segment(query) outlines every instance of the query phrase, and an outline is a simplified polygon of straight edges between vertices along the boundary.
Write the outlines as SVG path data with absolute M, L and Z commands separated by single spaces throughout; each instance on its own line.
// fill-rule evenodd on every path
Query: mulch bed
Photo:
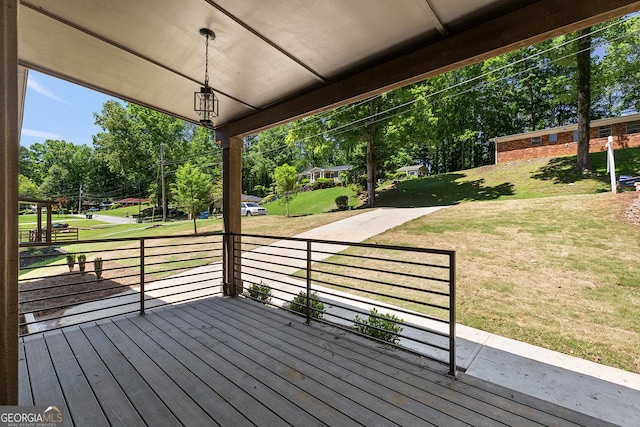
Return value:
M 77 270 L 56 275 L 21 282 L 19 295 L 20 313 L 33 313 L 37 322 L 50 320 L 61 315 L 70 307 L 83 303 L 106 298 L 123 292 L 139 284 L 139 272 L 138 268 L 124 267 L 116 262 L 105 261 L 103 267 L 103 275 L 99 280 L 93 272 L 81 273 Z M 20 323 L 25 322 L 21 315 Z

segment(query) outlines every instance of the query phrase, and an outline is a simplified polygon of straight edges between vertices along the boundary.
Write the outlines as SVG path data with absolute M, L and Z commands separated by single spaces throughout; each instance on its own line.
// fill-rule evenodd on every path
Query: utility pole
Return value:
M 82 195 L 83 193 L 82 188 L 82 184 L 80 184 L 79 193 L 79 199 L 78 210 L 78 214 L 80 214 L 82 210 Z
M 162 142 L 159 146 L 160 150 L 160 155 L 161 177 L 162 200 L 163 223 L 167 221 L 166 203 L 165 188 L 165 181 L 164 164 L 163 147 Z

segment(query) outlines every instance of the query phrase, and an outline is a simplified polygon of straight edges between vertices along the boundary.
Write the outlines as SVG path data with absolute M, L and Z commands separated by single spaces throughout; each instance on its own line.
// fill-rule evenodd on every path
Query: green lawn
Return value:
M 590 158 L 594 173 L 584 177 L 573 169 L 576 161 L 575 156 L 566 157 L 534 159 L 504 164 L 494 165 L 422 178 L 401 181 L 395 189 L 381 190 L 376 199 L 376 205 L 383 206 L 408 207 L 454 205 L 462 202 L 535 198 L 576 194 L 592 194 L 610 191 L 610 179 L 606 171 L 605 152 L 591 154 Z M 636 176 L 640 175 L 640 148 L 615 150 L 617 176 L 622 174 Z
M 289 215 L 295 216 L 315 214 L 334 211 L 336 207 L 335 199 L 340 196 L 346 195 L 349 199 L 349 206 L 355 209 L 359 204 L 359 200 L 353 191 L 346 187 L 336 187 L 327 189 L 304 192 L 298 193 L 289 204 Z M 286 215 L 286 208 L 284 202 L 280 200 L 276 200 L 265 204 L 264 206 L 268 211 L 268 215 Z
M 374 238 L 376 243 L 451 249 L 457 252 L 457 275 L 456 290 L 459 321 L 466 325 L 532 344 L 640 374 L 640 355 L 637 350 L 640 342 L 640 227 L 622 221 L 624 211 L 637 197 L 635 193 L 612 194 L 603 193 L 551 197 L 522 200 L 502 200 L 459 204 L 407 223 Z

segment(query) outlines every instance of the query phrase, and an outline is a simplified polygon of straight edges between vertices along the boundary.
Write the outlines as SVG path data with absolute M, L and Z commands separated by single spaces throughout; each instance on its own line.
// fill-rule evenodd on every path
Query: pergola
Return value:
M 220 115 L 213 124 L 223 152 L 224 231 L 240 233 L 241 161 L 242 137 L 282 123 L 347 104 L 528 45 L 639 10 L 640 1 L 622 0 L 455 0 L 404 0 L 400 2 L 363 0 L 268 0 L 239 2 L 231 0 L 64 0 L 4 0 L 0 11 L 1 35 L 0 49 L 2 106 L 0 110 L 0 172 L 2 233 L 0 253 L 0 405 L 17 405 L 18 327 L 18 232 L 17 207 L 18 145 L 28 69 L 37 70 L 195 123 L 199 120 L 193 109 L 193 94 L 202 85 L 204 74 L 204 40 L 198 29 L 207 27 L 217 33 L 209 48 L 211 84 L 220 101 Z M 223 282 L 230 284 L 234 279 L 228 269 Z M 226 254 L 233 256 L 233 242 L 229 240 Z

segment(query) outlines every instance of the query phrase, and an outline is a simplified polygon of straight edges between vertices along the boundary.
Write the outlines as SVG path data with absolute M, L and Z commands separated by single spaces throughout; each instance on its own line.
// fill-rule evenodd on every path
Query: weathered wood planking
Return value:
M 609 425 L 601 421 L 462 374 L 458 380 L 447 377 L 447 366 L 401 351 L 388 348 L 340 330 L 320 325 L 307 326 L 300 317 L 240 298 L 212 298 L 195 302 L 149 311 L 145 316 L 129 315 L 49 332 L 21 339 L 19 349 L 20 405 L 61 405 L 70 415 L 72 425 L 184 425 L 223 426 L 324 425 L 347 426 L 365 425 L 520 426 L 553 425 Z

